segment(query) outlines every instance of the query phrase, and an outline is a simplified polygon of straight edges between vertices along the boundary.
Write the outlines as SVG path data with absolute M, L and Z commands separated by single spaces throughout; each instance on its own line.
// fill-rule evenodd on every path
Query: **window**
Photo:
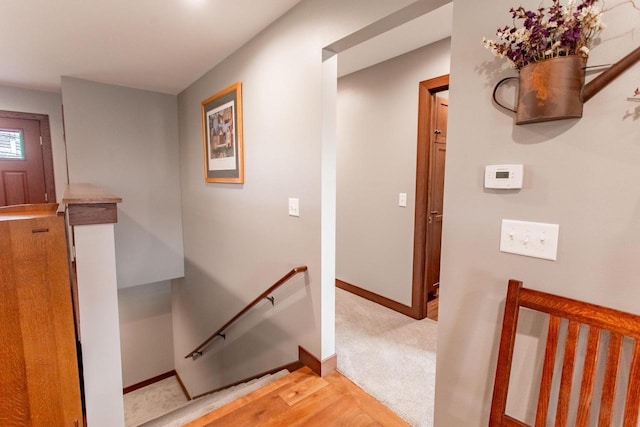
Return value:
M 24 151 L 24 147 L 22 130 L 4 129 L 0 129 L 0 159 L 21 160 L 25 160 Z

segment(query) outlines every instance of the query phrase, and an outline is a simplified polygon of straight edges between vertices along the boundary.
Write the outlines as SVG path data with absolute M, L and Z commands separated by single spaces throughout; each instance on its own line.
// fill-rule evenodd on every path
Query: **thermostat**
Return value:
M 523 164 L 507 164 L 505 165 L 487 165 L 485 168 L 485 174 L 484 187 L 494 189 L 521 189 L 523 182 Z

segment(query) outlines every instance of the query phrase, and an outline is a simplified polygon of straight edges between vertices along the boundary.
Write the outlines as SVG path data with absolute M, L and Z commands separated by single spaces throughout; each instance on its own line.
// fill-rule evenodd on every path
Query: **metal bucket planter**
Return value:
M 544 60 L 530 64 L 520 69 L 519 76 L 506 78 L 497 83 L 493 92 L 493 99 L 501 107 L 516 113 L 516 125 L 582 117 L 583 105 L 582 93 L 585 79 L 585 60 L 581 56 L 574 56 L 558 57 Z M 497 90 L 504 82 L 518 78 L 519 85 L 517 107 L 513 109 L 501 104 L 496 97 Z

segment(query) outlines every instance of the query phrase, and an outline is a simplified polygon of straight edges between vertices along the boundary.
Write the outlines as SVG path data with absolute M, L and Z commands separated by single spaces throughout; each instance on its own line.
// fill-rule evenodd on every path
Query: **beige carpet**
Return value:
M 338 370 L 401 417 L 411 424 L 418 427 L 433 426 L 433 417 L 437 332 L 437 322 L 429 319 L 418 321 L 342 290 L 336 288 L 336 351 L 338 358 Z
M 186 398 L 175 376 L 173 376 L 163 380 L 124 395 L 125 423 L 125 427 L 132 427 L 137 426 L 147 421 L 172 411 L 188 403 Z

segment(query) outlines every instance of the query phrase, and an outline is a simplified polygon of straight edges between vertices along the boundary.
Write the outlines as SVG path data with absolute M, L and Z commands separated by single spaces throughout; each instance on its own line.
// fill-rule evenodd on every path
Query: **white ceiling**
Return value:
M 370 66 L 427 45 L 450 36 L 452 32 L 452 21 L 453 3 L 451 2 L 404 24 L 339 53 L 338 58 L 338 76 L 340 77 Z
M 3 23 L 0 27 L 0 84 L 52 91 L 60 91 L 60 76 L 68 76 L 173 94 L 178 93 L 261 31 L 301 0 L 15 0 L 2 0 Z
M 2 55 L 0 70 L 0 85 L 12 86 L 51 91 L 60 91 L 60 77 L 64 76 L 173 94 L 177 94 L 297 4 L 299 0 L 165 0 L 2 0 L 3 24 L 0 28 L 0 51 Z M 339 57 L 339 74 L 344 75 L 439 40 L 451 34 L 451 3 L 436 10 L 341 53 Z

